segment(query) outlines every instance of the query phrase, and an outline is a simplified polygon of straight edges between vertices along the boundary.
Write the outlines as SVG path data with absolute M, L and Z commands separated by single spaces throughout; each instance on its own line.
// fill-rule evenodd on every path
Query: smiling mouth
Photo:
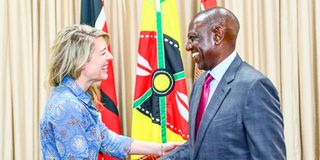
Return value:
M 192 57 L 195 58 L 199 55 L 199 52 L 194 52 L 196 53 L 192 53 Z
M 106 66 L 102 67 L 102 70 L 107 70 L 108 69 L 108 65 L 104 65 Z

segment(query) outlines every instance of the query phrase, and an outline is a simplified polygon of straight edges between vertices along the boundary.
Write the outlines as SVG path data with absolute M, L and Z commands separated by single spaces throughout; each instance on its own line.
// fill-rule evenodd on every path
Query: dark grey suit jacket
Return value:
M 194 84 L 190 99 L 189 126 L 189 134 L 190 138 L 188 142 L 161 159 L 198 159 L 227 160 L 249 160 L 253 159 L 262 160 L 281 160 L 286 159 L 286 152 L 283 131 L 283 118 L 280 109 L 280 104 L 278 94 L 275 88 L 270 80 L 245 62 L 237 55 L 231 64 L 221 80 L 207 107 L 199 127 L 197 137 L 195 137 L 195 121 L 203 84 L 205 79 L 206 73 L 201 76 Z

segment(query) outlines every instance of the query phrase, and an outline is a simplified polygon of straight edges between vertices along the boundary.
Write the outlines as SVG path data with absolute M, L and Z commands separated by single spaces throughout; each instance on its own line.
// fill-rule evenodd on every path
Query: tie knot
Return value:
M 210 72 L 206 77 L 205 81 L 205 85 L 209 85 L 212 80 L 215 79 L 211 76 Z

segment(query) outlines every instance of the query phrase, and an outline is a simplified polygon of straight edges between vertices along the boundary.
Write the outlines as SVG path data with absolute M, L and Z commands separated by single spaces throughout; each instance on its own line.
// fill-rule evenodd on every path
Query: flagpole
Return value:
M 156 22 L 157 42 L 157 46 L 158 64 L 158 69 L 165 69 L 165 60 L 164 47 L 163 40 L 162 21 L 161 4 L 161 0 L 156 0 Z M 166 123 L 167 125 L 166 118 L 166 96 L 159 96 L 160 117 L 161 133 L 161 137 L 162 143 L 163 143 L 167 142 Z

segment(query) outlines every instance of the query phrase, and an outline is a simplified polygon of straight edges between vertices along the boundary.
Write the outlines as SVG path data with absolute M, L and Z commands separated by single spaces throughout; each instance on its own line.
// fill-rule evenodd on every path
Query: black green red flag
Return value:
M 116 94 L 114 78 L 113 65 L 112 61 L 108 63 L 108 79 L 101 81 L 100 87 L 101 99 L 103 106 L 98 108 L 101 113 L 102 122 L 111 130 L 118 134 L 122 134 L 120 125 L 120 121 L 118 111 Z M 82 0 L 81 7 L 81 24 L 86 24 L 96 28 L 102 30 L 108 34 L 105 11 L 104 10 L 104 1 L 98 0 Z M 99 154 L 98 160 L 105 159 L 116 159 L 104 154 Z M 111 49 L 109 44 L 108 48 L 111 54 Z
M 187 91 L 185 74 L 181 58 L 180 39 L 180 35 L 177 11 L 175 0 L 142 0 L 142 15 L 140 29 L 140 36 L 137 62 L 136 79 L 133 108 L 132 127 L 132 137 L 141 140 L 158 142 L 177 141 L 184 141 L 189 138 L 188 131 L 188 117 L 189 113 Z

